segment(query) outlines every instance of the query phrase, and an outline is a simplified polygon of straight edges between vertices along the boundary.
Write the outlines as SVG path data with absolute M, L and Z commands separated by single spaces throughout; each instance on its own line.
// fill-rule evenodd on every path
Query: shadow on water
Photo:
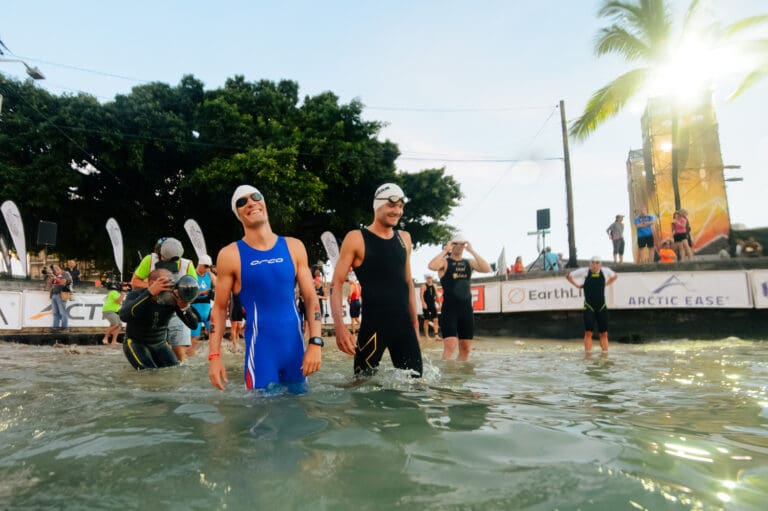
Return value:
M 132 372 L 119 352 L 95 346 L 74 352 L 46 347 L 0 346 L 0 502 L 9 508 L 128 509 L 142 508 L 183 509 L 498 509 L 762 509 L 768 490 L 768 348 L 763 344 L 729 340 L 707 343 L 680 341 L 650 345 L 612 346 L 609 356 L 585 359 L 579 342 L 478 340 L 470 363 L 443 362 L 437 348 L 425 350 L 425 377 L 417 381 L 385 364 L 374 378 L 353 382 L 349 357 L 327 349 L 322 371 L 310 379 L 307 393 L 272 392 L 264 396 L 243 390 L 241 358 L 227 354 L 230 383 L 223 393 L 209 387 L 205 357 L 194 358 L 183 367 L 145 373 Z

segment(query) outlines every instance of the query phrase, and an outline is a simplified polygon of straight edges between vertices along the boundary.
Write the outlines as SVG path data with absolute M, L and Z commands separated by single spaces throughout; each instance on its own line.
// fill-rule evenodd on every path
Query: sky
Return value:
M 566 201 L 559 102 L 563 101 L 568 122 L 579 116 L 592 93 L 631 67 L 615 56 L 597 58 L 593 50 L 596 34 L 607 22 L 596 17 L 601 0 L 530 0 L 242 1 L 69 2 L 8 0 L 3 3 L 0 37 L 14 54 L 45 73 L 38 85 L 56 94 L 86 92 L 106 102 L 140 84 L 156 80 L 174 85 L 186 74 L 192 74 L 213 90 L 238 73 L 253 81 L 291 79 L 299 84 L 301 98 L 332 90 L 344 104 L 358 98 L 365 105 L 364 118 L 385 123 L 379 137 L 397 143 L 402 154 L 396 165 L 403 172 L 442 167 L 461 184 L 464 197 L 448 221 L 463 232 L 479 255 L 494 263 L 505 248 L 508 265 L 520 254 L 527 265 L 537 256 L 536 210 L 550 208 L 552 229 L 545 243 L 568 256 Z M 612 247 L 605 231 L 617 213 L 630 217 L 626 175 L 627 151 L 642 148 L 640 119 L 644 105 L 639 101 L 602 126 L 584 142 L 570 140 L 576 248 L 580 260 L 595 255 L 611 260 Z M 768 128 L 764 120 L 768 107 L 768 80 L 763 81 L 732 103 L 724 100 L 737 82 L 724 77 L 713 91 L 724 165 L 741 165 L 740 170 L 727 170 L 727 177 L 741 177 L 744 181 L 727 183 L 731 221 L 751 227 L 768 226 L 768 209 L 761 207 L 768 185 Z M 725 21 L 768 12 L 765 0 L 711 0 L 708 8 Z M 437 245 L 417 248 L 412 257 L 412 274 L 419 279 L 427 272 L 427 262 L 441 250 Z M 21 79 L 25 77 L 22 64 L 0 61 L 2 73 Z M 677 10 L 689 3 L 672 1 Z M 628 246 L 626 260 L 633 259 Z

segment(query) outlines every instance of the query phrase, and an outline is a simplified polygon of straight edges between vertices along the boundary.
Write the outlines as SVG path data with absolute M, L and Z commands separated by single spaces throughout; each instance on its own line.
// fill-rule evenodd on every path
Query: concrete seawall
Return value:
M 680 338 L 710 340 L 733 336 L 746 339 L 768 339 L 768 309 L 691 308 L 613 310 L 609 312 L 609 333 L 612 341 L 637 343 Z M 476 336 L 497 336 L 531 338 L 578 339 L 583 336 L 582 312 L 578 310 L 552 310 L 546 311 L 475 314 Z M 624 272 L 685 272 L 739 270 L 759 270 L 768 268 L 768 257 L 721 260 L 705 260 L 672 265 L 637 265 L 631 264 L 615 265 L 605 262 L 620 275 Z M 0 341 L 49 345 L 58 344 L 100 344 L 104 328 L 71 328 L 64 332 L 55 332 L 42 328 L 26 328 L 19 330 L 0 330 Z M 546 278 L 563 279 L 569 270 L 561 270 L 557 272 L 536 272 L 509 278 L 490 277 L 472 280 L 478 283 Z M 40 280 L 16 280 L 0 279 L 0 291 L 43 290 L 44 286 Z M 81 285 L 76 292 L 91 294 L 104 294 L 105 290 L 92 286 Z M 323 335 L 329 337 L 334 335 L 332 326 L 324 325 Z

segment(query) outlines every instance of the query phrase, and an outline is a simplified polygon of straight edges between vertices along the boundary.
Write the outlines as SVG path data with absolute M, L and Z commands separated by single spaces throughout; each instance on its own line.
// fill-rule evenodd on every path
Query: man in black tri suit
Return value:
M 397 184 L 388 183 L 382 185 L 376 190 L 373 201 L 374 219 L 370 225 L 362 229 L 348 232 L 342 243 L 332 282 L 331 304 L 337 345 L 341 351 L 354 356 L 354 371 L 356 375 L 370 375 L 376 372 L 384 352 L 388 348 L 393 365 L 397 368 L 409 370 L 416 376 L 422 376 L 422 359 L 418 339 L 418 321 L 416 311 L 414 286 L 410 270 L 411 238 L 408 232 L 394 229 L 402 216 L 406 198 L 401 188 Z M 365 312 L 356 341 L 344 324 L 341 289 L 351 266 L 362 286 L 362 301 L 365 306 Z
M 457 344 L 459 349 L 458 360 L 464 361 L 468 359 L 474 332 L 474 316 L 470 281 L 473 270 L 485 273 L 491 272 L 491 268 L 488 262 L 475 252 L 470 244 L 463 235 L 457 235 L 454 240 L 448 243 L 443 250 L 428 263 L 429 270 L 437 271 L 443 290 L 443 302 L 441 312 L 441 324 L 444 349 L 442 359 L 447 360 L 453 359 Z M 463 252 L 465 248 L 475 259 L 463 259 Z

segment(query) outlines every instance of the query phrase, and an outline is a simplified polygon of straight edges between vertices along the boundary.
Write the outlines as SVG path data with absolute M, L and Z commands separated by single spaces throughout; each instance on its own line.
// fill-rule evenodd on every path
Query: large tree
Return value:
M 733 59 L 738 55 L 748 66 L 735 71 L 743 73 L 743 78 L 732 97 L 738 96 L 759 80 L 768 75 L 768 38 L 742 38 L 748 31 L 767 22 L 767 15 L 749 17 L 727 25 L 705 17 L 700 0 L 693 0 L 679 23 L 675 23 L 668 0 L 641 0 L 627 1 L 605 0 L 597 15 L 612 21 L 610 25 L 599 30 L 595 46 L 596 55 L 618 54 L 627 61 L 638 66 L 626 72 L 595 92 L 589 100 L 581 117 L 571 124 L 570 134 L 583 140 L 600 125 L 620 112 L 631 99 L 639 95 L 656 95 L 669 97 L 672 104 L 672 180 L 676 209 L 681 208 L 678 178 L 680 164 L 678 121 L 686 113 L 676 97 L 680 93 L 692 94 L 698 91 L 710 89 L 722 71 L 718 66 L 725 64 L 725 59 Z M 681 83 L 686 90 L 680 91 Z
M 401 183 L 412 198 L 402 223 L 413 231 L 415 244 L 438 242 L 451 228 L 445 222 L 461 195 L 458 184 L 438 168 L 410 174 L 397 173 L 395 162 L 400 152 L 393 142 L 379 139 L 381 122 L 362 120 L 362 104 L 356 100 L 344 105 L 331 91 L 300 99 L 298 83 L 289 80 L 248 82 L 241 75 L 230 79 L 221 88 L 208 90 L 193 76 L 185 76 L 176 87 L 161 83 L 144 84 L 102 105 L 89 95 L 52 95 L 28 82 L 0 81 L 5 107 L 0 123 L 0 200 L 13 199 L 24 216 L 28 240 L 32 240 L 39 219 L 59 223 L 57 250 L 63 256 L 111 261 L 111 248 L 104 225 L 108 217 L 115 217 L 122 227 L 126 250 L 125 272 L 130 272 L 140 253 L 147 253 L 156 238 L 168 235 L 180 238 L 193 256 L 182 226 L 186 219 L 195 218 L 204 230 L 208 251 L 214 256 L 220 247 L 241 235 L 239 223 L 231 216 L 229 198 L 236 185 L 249 183 L 259 187 L 266 196 L 272 222 L 277 232 L 298 237 L 307 244 L 312 260 L 324 257 L 319 235 L 327 229 L 339 235 L 371 220 L 370 199 L 378 185 L 389 180 Z

